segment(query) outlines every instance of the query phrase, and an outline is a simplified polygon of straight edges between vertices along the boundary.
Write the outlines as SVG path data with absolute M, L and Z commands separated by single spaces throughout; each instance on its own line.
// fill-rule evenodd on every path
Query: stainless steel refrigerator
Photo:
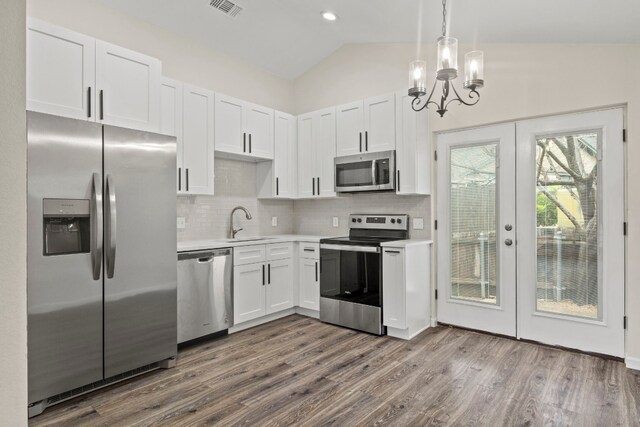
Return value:
M 36 414 L 49 405 L 120 378 L 157 367 L 159 362 L 174 357 L 177 351 L 176 302 L 176 207 L 175 180 L 176 150 L 175 138 L 42 114 L 28 112 L 28 375 L 30 414 Z

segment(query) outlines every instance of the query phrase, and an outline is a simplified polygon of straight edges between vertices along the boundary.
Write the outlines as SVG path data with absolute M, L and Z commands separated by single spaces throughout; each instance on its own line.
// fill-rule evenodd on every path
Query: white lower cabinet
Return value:
M 397 247 L 383 247 L 383 319 L 383 323 L 387 328 L 387 335 L 405 339 L 411 339 L 422 331 L 430 326 L 431 302 L 430 287 L 431 242 L 424 241 L 410 243 Z
M 258 263 L 248 265 L 234 266 L 234 293 L 233 297 L 234 301 L 234 325 L 238 324 L 264 316 L 266 314 L 265 301 L 265 289 L 264 274 L 265 263 Z
M 276 243 L 276 244 L 243 246 L 234 249 L 234 283 L 233 287 L 234 325 L 236 325 L 294 307 L 293 284 L 293 243 Z
M 299 265 L 299 300 L 298 305 L 303 308 L 316 311 L 319 311 L 319 300 L 320 296 L 319 279 L 319 257 L 311 257 L 309 258 L 300 258 Z M 304 256 L 305 252 L 301 252 L 301 256 Z M 319 250 L 314 253 L 317 254 Z

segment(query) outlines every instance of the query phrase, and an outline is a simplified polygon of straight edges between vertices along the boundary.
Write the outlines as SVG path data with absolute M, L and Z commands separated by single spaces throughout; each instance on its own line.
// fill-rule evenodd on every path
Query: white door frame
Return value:
M 516 256 L 515 233 L 516 227 L 515 194 L 515 129 L 514 123 L 506 123 L 459 131 L 440 133 L 436 135 L 438 159 L 437 185 L 438 195 L 437 217 L 438 221 L 437 282 L 438 295 L 437 306 L 438 321 L 463 327 L 516 337 Z M 496 209 L 496 261 L 498 292 L 496 305 L 459 299 L 451 297 L 451 276 L 449 203 L 450 173 L 450 151 L 452 147 L 480 145 L 494 143 L 498 146 L 496 168 L 497 180 Z M 510 239 L 515 243 L 510 246 L 505 244 L 505 239 Z M 511 232 L 504 229 L 508 223 L 512 226 Z
M 518 247 L 517 270 L 518 296 L 518 337 L 548 344 L 557 345 L 585 351 L 624 357 L 624 237 L 623 233 L 624 215 L 624 150 L 622 138 L 624 109 L 618 108 L 604 110 L 554 116 L 516 122 L 518 148 L 517 153 L 517 189 Z M 599 279 L 602 291 L 600 297 L 601 319 L 591 319 L 539 311 L 536 308 L 536 286 L 531 279 L 537 280 L 536 243 L 536 177 L 536 136 L 568 134 L 594 130 L 601 134 L 601 144 L 598 148 L 598 225 Z

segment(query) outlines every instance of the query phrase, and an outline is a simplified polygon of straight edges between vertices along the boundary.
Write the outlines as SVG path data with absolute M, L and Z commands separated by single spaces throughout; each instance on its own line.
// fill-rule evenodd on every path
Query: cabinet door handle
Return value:
M 315 194 L 315 178 L 312 178 L 312 192 L 314 196 Z
M 103 90 L 100 90 L 99 97 L 100 115 L 100 120 L 104 120 L 104 95 Z
M 189 169 L 187 168 L 185 169 L 186 177 L 186 190 L 188 193 L 189 189 Z
M 360 132 L 359 135 L 359 151 L 362 152 L 362 132 Z
M 318 282 L 318 263 L 316 260 L 315 265 L 315 281 Z
M 271 282 L 271 267 L 269 263 L 268 266 L 268 275 L 267 284 L 270 284 Z
M 368 151 L 368 131 L 365 131 L 365 151 L 369 152 Z
M 264 287 L 265 283 L 265 266 L 263 263 L 262 268 L 262 284 Z
M 393 250 L 385 250 L 385 253 L 394 254 L 399 254 L 400 252 L 401 251 Z
M 279 178 L 276 177 L 276 196 L 279 195 Z
M 303 250 L 306 252 L 315 252 L 315 249 L 309 248 L 304 248 Z
M 397 179 L 396 190 L 399 191 L 400 191 L 400 172 L 398 169 L 397 174 Z
M 252 134 L 249 134 L 249 153 L 252 153 Z
M 87 105 L 87 117 L 90 118 L 92 117 L 91 99 L 92 97 L 92 88 L 89 86 L 87 90 L 88 91 L 87 98 L 88 96 Z
M 243 152 L 246 152 L 246 133 L 243 133 Z
M 178 168 L 178 191 L 181 191 L 181 168 Z

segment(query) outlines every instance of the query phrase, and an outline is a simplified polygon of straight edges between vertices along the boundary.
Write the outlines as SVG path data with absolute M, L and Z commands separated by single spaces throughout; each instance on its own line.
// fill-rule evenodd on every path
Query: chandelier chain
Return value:
M 447 14 L 446 5 L 446 1 L 448 0 L 442 0 L 443 11 L 442 30 L 442 37 L 446 37 L 446 12 Z

